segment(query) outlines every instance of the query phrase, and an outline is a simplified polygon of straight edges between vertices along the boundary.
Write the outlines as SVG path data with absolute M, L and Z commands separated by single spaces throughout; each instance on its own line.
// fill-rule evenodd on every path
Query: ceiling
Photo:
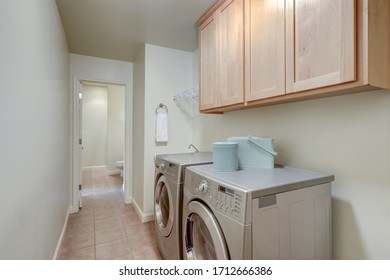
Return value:
M 71 53 L 104 58 L 134 62 L 135 57 L 140 49 L 145 43 L 165 47 L 194 52 L 197 48 L 197 32 L 194 24 L 201 15 L 217 0 L 56 0 L 57 5 Z

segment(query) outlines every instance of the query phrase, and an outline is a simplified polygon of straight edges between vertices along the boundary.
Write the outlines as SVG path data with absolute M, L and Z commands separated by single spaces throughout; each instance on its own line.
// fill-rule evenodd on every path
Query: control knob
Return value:
M 165 163 L 163 162 L 162 162 L 159 167 L 159 168 L 163 173 L 165 171 L 166 167 Z
M 202 180 L 199 184 L 198 187 L 198 191 L 199 191 L 204 194 L 206 194 L 208 189 L 208 182 L 206 180 Z

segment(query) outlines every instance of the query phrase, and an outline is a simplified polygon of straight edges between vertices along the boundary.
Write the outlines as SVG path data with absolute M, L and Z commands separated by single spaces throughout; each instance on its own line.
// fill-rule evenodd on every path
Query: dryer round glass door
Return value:
M 160 233 L 164 236 L 169 236 L 172 230 L 173 224 L 174 215 L 172 198 L 171 191 L 165 176 L 161 176 L 157 182 L 155 188 L 155 216 L 158 226 Z
M 229 256 L 224 237 L 218 222 L 213 214 L 207 206 L 197 201 L 191 201 L 185 209 L 184 215 L 185 219 L 184 220 L 184 255 L 187 259 L 200 260 L 211 260 L 215 259 L 224 260 L 229 259 Z

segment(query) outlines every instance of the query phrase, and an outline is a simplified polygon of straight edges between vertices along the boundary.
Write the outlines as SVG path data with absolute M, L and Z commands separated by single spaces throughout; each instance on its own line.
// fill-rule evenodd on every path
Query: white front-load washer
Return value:
M 333 175 L 286 167 L 249 169 L 230 172 L 215 171 L 212 164 L 187 167 L 183 192 L 183 259 L 190 259 L 331 259 L 331 183 L 334 179 Z
M 182 220 L 182 197 L 184 178 L 184 171 L 186 167 L 201 164 L 213 163 L 212 152 L 197 152 L 195 153 L 184 153 L 157 155 L 155 158 L 155 177 L 154 200 L 155 224 L 157 245 L 161 254 L 164 259 L 171 260 L 182 259 L 182 241 L 181 232 L 182 228 L 181 224 Z

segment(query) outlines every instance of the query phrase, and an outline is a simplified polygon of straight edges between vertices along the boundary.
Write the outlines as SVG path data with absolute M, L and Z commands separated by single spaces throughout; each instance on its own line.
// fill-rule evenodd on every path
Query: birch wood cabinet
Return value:
M 200 48 L 199 52 L 200 60 L 200 93 L 200 110 L 232 105 L 244 102 L 244 27 L 243 14 L 244 10 L 243 3 L 244 0 L 229 0 L 224 2 L 199 26 L 200 38 Z
M 200 111 L 207 113 L 213 113 L 338 95 L 390 87 L 390 1 L 386 0 L 220 0 L 196 22 L 199 28 L 200 78 Z
M 357 80 L 356 79 L 355 66 L 356 61 L 355 4 L 355 0 L 307 0 L 303 1 L 299 0 L 286 0 L 286 92 L 290 93 L 313 89 Z
M 202 69 L 199 73 L 200 87 L 200 91 L 199 102 L 200 110 L 205 110 L 214 108 L 219 106 L 216 101 L 218 92 L 217 81 L 216 79 L 217 75 L 217 46 L 216 27 L 216 23 L 215 16 L 211 15 L 199 28 L 199 34 L 201 38 L 199 41 L 199 50 L 200 56 L 199 64 Z
M 285 94 L 285 0 L 254 0 L 250 1 L 246 1 L 245 10 L 245 101 L 251 101 L 265 98 Z

